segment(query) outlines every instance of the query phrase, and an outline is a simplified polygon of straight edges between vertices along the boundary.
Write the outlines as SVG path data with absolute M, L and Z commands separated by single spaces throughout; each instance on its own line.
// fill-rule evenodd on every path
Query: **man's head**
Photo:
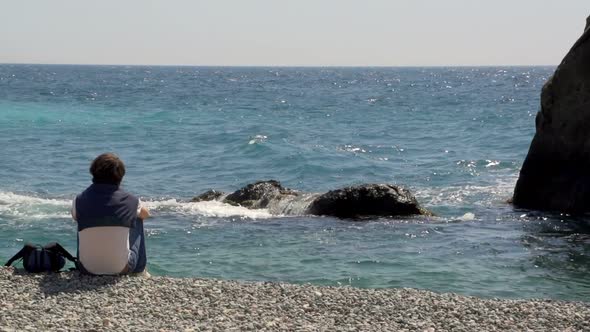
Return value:
M 90 167 L 90 172 L 93 177 L 92 181 L 95 183 L 119 185 L 121 182 L 125 174 L 125 167 L 124 163 L 120 160 L 118 156 L 112 153 L 104 153 L 95 158 Z

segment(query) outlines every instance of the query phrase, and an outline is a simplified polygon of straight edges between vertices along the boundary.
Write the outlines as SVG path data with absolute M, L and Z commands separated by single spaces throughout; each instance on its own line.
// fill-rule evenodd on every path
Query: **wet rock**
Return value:
M 398 216 L 430 214 L 426 209 L 421 208 L 417 200 L 409 190 L 397 186 L 386 184 L 366 184 L 364 185 L 354 186 L 330 191 L 320 196 L 313 201 L 308 210 L 309 214 L 333 216 L 343 218 L 353 218 L 365 216 Z
M 590 212 L 590 149 L 590 17 L 584 32 L 543 87 L 541 95 L 541 109 L 536 116 L 536 132 L 525 160 L 514 192 L 513 201 L 515 206 L 533 209 L 578 213 Z
M 332 216 L 343 218 L 358 218 L 363 217 L 386 216 L 431 215 L 428 211 L 420 207 L 415 197 L 406 189 L 397 186 L 386 184 L 368 184 L 334 190 L 324 194 L 304 193 L 284 187 L 277 180 L 267 180 L 250 184 L 222 198 L 224 203 L 241 206 L 252 209 L 269 209 L 269 213 L 284 215 L 297 215 L 306 214 Z M 211 190 L 193 198 L 192 202 L 218 200 L 224 194 Z
M 212 201 L 216 200 L 223 196 L 224 194 L 225 193 L 219 191 L 213 190 L 209 190 L 195 197 L 191 200 L 191 202 Z
M 298 192 L 282 186 L 279 181 L 273 180 L 269 180 L 267 181 L 260 181 L 246 186 L 227 196 L 224 200 L 224 202 L 234 205 L 238 205 L 253 209 L 266 208 L 271 201 L 283 199 L 288 196 L 291 197 L 300 195 Z

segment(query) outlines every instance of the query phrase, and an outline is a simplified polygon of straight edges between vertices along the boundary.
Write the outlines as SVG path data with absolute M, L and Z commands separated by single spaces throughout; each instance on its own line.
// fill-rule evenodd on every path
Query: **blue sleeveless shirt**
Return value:
M 116 185 L 95 183 L 90 186 L 83 192 L 76 197 L 76 216 L 79 232 L 87 228 L 109 226 L 118 226 L 130 228 L 134 227 L 137 217 L 137 212 L 139 204 L 139 199 L 121 189 Z

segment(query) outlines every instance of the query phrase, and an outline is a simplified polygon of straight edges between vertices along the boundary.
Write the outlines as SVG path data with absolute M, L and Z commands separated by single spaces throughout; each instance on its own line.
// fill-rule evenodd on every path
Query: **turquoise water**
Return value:
M 70 200 L 90 183 L 89 162 L 100 153 L 113 150 L 128 164 L 124 187 L 142 198 L 151 207 L 154 218 L 146 222 L 150 273 L 158 275 L 207 277 L 369 287 L 411 287 L 488 297 L 586 300 L 590 295 L 590 227 L 587 220 L 515 209 L 507 203 L 534 132 L 534 116 L 539 108 L 539 89 L 554 69 L 546 67 L 413 68 L 229 68 L 0 65 L 0 259 L 6 260 L 26 242 L 42 243 L 57 240 L 75 252 L 76 230 L 69 216 Z M 253 211 L 216 202 L 186 203 L 191 197 L 211 188 L 230 192 L 255 180 L 276 179 L 289 187 L 314 193 L 348 185 L 372 182 L 396 183 L 407 186 L 437 216 L 355 222 L 325 217 L 297 216 L 275 216 L 264 210 Z

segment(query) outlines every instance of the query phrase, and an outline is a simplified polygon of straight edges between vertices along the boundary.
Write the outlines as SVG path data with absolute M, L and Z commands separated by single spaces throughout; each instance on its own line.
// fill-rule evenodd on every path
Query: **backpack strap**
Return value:
M 25 255 L 33 249 L 34 249 L 34 246 L 29 244 L 26 244 L 24 247 L 11 258 L 9 259 L 5 265 L 6 266 L 11 266 L 16 260 L 24 258 Z
M 24 255 L 28 248 L 24 247 L 11 258 L 5 263 L 5 266 L 11 266 L 16 260 L 21 259 L 25 256 Z
M 54 242 L 48 244 L 44 246 L 44 249 L 58 253 L 72 262 L 76 263 L 78 260 L 77 258 L 72 256 L 66 249 L 62 247 L 59 243 Z

